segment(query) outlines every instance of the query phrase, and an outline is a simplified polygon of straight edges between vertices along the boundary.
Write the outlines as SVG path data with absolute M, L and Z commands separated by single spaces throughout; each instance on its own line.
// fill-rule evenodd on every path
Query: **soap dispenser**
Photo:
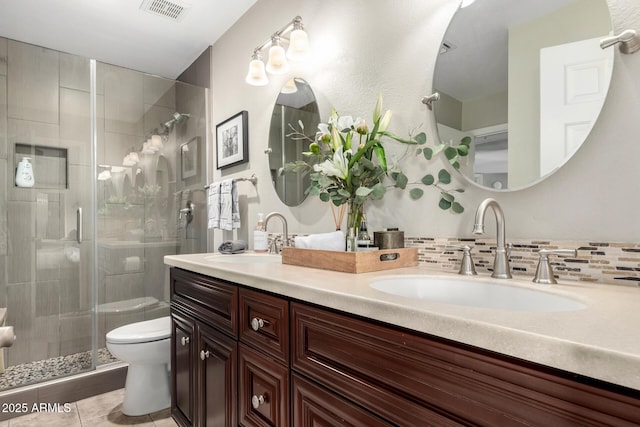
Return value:
M 268 236 L 266 231 L 264 227 L 264 217 L 263 213 L 258 213 L 258 222 L 253 234 L 254 240 L 254 252 L 267 252 L 268 248 Z
M 34 183 L 34 178 L 32 166 L 30 162 L 31 158 L 29 157 L 23 157 L 21 161 L 18 164 L 16 174 L 15 182 L 18 187 L 33 187 Z

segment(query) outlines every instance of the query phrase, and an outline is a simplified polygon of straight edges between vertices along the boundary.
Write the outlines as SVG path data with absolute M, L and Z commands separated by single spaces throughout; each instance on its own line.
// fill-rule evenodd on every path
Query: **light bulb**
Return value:
M 302 29 L 296 29 L 291 32 L 290 37 L 290 43 L 289 47 L 287 51 L 287 57 L 291 60 L 296 61 L 300 61 L 304 60 L 308 57 L 309 51 L 309 47 L 308 36 L 306 32 Z
M 246 83 L 255 86 L 263 86 L 268 83 L 268 79 L 265 72 L 265 66 L 261 59 L 259 54 L 254 53 L 251 60 L 249 65 L 249 69 L 247 75 L 245 79 Z
M 266 71 L 272 74 L 286 74 L 289 70 L 289 65 L 287 60 L 285 51 L 280 44 L 280 38 L 275 36 L 272 40 L 272 45 L 269 50 L 269 57 L 268 62 L 266 66 Z

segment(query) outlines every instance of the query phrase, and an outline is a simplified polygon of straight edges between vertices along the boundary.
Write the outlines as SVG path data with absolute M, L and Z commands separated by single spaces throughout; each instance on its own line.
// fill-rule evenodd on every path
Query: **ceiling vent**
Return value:
M 164 17 L 173 21 L 178 22 L 184 17 L 191 5 L 178 0 L 143 0 L 140 9 L 156 15 Z

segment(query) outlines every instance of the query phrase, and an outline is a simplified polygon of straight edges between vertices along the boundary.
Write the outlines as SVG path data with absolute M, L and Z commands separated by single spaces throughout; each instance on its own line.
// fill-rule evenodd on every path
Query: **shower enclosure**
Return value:
M 197 209 L 204 211 L 206 120 L 206 89 L 13 40 L 0 38 L 0 174 L 5 177 L 0 193 L 0 324 L 14 327 L 16 339 L 12 347 L 0 349 L 0 395 L 5 390 L 88 371 L 115 361 L 105 348 L 105 333 L 124 324 L 168 315 L 168 280 L 163 262 L 163 255 L 206 251 L 205 223 Z M 25 157 L 30 158 L 34 174 L 33 186 L 23 188 L 15 184 L 16 165 Z M 197 150 L 198 156 L 187 156 L 186 150 Z M 187 204 L 197 211 L 185 215 Z M 183 159 L 191 161 L 185 170 Z

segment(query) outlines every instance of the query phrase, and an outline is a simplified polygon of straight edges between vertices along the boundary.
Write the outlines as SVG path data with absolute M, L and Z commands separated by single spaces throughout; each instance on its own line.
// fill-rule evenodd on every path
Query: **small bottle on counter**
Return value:
M 359 232 L 356 241 L 356 245 L 358 249 L 371 247 L 371 239 L 368 233 L 366 220 L 362 220 Z
M 258 213 L 258 222 L 253 234 L 253 244 L 255 252 L 267 252 L 268 248 L 268 238 L 266 230 L 264 228 L 264 213 Z
M 352 252 L 356 251 L 356 240 L 355 229 L 350 227 L 349 232 L 349 233 L 346 240 L 346 251 L 348 252 Z

